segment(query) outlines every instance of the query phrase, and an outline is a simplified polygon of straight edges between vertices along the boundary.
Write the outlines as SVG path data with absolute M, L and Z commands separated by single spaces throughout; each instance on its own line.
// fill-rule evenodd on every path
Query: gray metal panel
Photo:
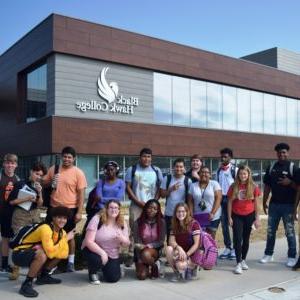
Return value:
M 61 116 L 76 117 L 92 119 L 102 119 L 120 121 L 153 123 L 153 72 L 146 70 L 94 60 L 72 56 L 61 54 L 55 54 L 55 115 Z M 106 76 L 107 82 L 117 82 L 119 89 L 119 94 L 127 98 L 133 97 L 137 97 L 139 102 L 138 106 L 133 108 L 134 114 L 125 114 L 97 111 L 91 111 L 81 112 L 76 109 L 76 102 L 95 101 L 98 103 L 107 102 L 99 96 L 97 82 L 99 76 L 101 71 L 104 67 L 109 67 Z
M 300 53 L 297 53 L 289 50 L 283 49 L 278 49 L 278 69 L 291 73 L 295 74 L 300 75 Z
M 51 116 L 54 115 L 55 111 L 55 56 L 53 55 L 47 59 L 47 113 L 46 111 L 47 116 Z

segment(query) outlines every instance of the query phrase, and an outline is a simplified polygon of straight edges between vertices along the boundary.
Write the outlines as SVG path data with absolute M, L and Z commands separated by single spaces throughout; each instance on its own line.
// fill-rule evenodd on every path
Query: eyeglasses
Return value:
M 119 207 L 108 207 L 109 210 L 117 210 L 115 211 L 119 210 Z

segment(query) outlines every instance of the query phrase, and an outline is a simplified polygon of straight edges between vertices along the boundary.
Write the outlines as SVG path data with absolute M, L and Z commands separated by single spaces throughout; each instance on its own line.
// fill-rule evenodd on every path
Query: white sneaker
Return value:
M 260 263 L 265 264 L 273 261 L 274 259 L 272 255 L 264 255 L 262 259 L 260 259 Z
M 91 284 L 96 285 L 100 285 L 101 282 L 100 281 L 97 274 L 89 274 L 89 279 Z
M 231 248 L 230 253 L 228 257 L 230 260 L 235 260 L 236 258 L 235 250 L 233 248 L 232 250 Z
M 245 260 L 242 260 L 241 264 L 242 270 L 248 270 L 249 269 L 248 265 L 247 265 Z
M 290 256 L 287 260 L 286 266 L 288 267 L 292 267 L 291 268 L 295 266 L 296 262 L 296 259 L 294 258 L 290 258 Z
M 220 259 L 224 259 L 228 258 L 231 252 L 231 249 L 227 248 L 225 248 L 222 253 L 221 253 L 219 257 Z
M 241 263 L 238 263 L 236 266 L 235 270 L 234 271 L 235 274 L 242 274 L 243 272 Z

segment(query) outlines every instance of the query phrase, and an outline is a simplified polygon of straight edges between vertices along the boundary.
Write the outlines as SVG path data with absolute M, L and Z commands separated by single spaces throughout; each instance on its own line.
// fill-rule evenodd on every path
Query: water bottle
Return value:
M 59 172 L 59 166 L 60 160 L 58 155 L 56 155 L 55 160 L 54 175 L 51 186 L 53 190 L 56 190 L 57 186 L 57 180 L 55 178 L 55 174 L 56 176 Z

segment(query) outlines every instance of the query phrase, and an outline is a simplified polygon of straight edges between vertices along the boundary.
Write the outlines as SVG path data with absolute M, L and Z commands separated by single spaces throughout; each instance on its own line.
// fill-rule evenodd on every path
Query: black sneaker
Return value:
M 43 275 L 38 276 L 36 282 L 34 282 L 38 285 L 51 284 L 59 284 L 61 283 L 61 279 L 55 278 L 54 279 L 51 275 L 47 274 L 43 274 Z
M 26 297 L 36 297 L 38 296 L 38 292 L 37 291 L 33 289 L 32 284 L 33 283 L 26 282 L 28 283 L 23 283 L 19 291 L 19 295 L 20 294 Z

